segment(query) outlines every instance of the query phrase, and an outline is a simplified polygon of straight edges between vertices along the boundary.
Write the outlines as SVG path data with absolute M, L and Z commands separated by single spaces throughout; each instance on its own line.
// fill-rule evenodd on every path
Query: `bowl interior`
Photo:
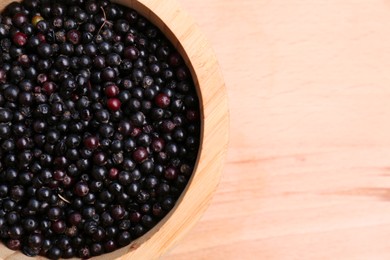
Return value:
M 214 53 L 210 45 L 195 23 L 175 0 L 167 0 L 163 1 L 155 0 L 115 0 L 115 2 L 134 9 L 144 16 L 161 30 L 181 54 L 190 70 L 195 84 L 200 102 L 201 122 L 201 141 L 197 161 L 191 179 L 174 207 L 157 225 L 144 235 L 133 242 L 128 246 L 117 250 L 111 253 L 95 257 L 95 259 L 154 259 L 159 257 L 176 243 L 198 220 L 207 207 L 218 184 L 222 170 L 222 167 L 228 144 L 228 112 L 227 97 L 223 79 Z M 22 254 L 8 249 L 0 243 L 0 259 L 32 259 Z M 13 1 L 11 0 L 3 0 L 0 4 L 0 10 Z M 43 259 L 41 256 L 36 259 Z

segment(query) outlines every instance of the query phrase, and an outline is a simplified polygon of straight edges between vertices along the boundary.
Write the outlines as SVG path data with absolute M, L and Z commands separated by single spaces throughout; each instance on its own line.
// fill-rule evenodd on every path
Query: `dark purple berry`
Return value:
M 61 208 L 57 207 L 53 207 L 49 209 L 48 213 L 48 217 L 49 219 L 55 221 L 53 220 L 58 220 L 62 215 L 63 213 Z
M 70 224 L 76 226 L 82 221 L 82 217 L 80 213 L 75 212 L 73 213 L 69 216 L 68 220 Z
M 123 217 L 125 216 L 125 211 L 123 207 L 119 205 L 115 205 L 117 206 L 113 206 L 111 210 L 111 215 L 115 220 L 119 220 L 124 218 Z
M 130 135 L 132 131 L 132 127 L 130 122 L 126 120 L 123 120 L 119 123 L 118 128 L 118 132 L 125 136 Z
M 67 40 L 71 43 L 75 45 L 79 43 L 81 35 L 79 31 L 75 29 L 68 31 L 66 37 L 67 35 Z
M 20 46 L 24 46 L 27 42 L 27 35 L 21 32 L 16 32 L 18 33 L 15 33 L 13 37 L 13 41 L 16 45 Z
M 135 60 L 139 57 L 139 51 L 136 47 L 132 46 L 128 46 L 130 47 L 125 48 L 124 52 L 124 56 L 126 59 Z
M 41 235 L 39 234 L 33 234 L 28 237 L 28 245 L 32 248 L 40 248 L 42 246 L 43 240 Z
M 116 243 L 112 240 L 108 240 L 104 245 L 104 247 L 107 252 L 111 252 L 117 249 L 117 247 Z
M 62 220 L 58 220 L 53 222 L 52 221 L 51 228 L 55 233 L 60 234 L 64 233 L 66 229 L 66 223 Z
M 53 49 L 51 45 L 47 43 L 41 43 L 37 48 L 37 53 L 44 59 L 50 58 L 53 54 Z
M 77 196 L 81 197 L 86 196 L 89 192 L 89 188 L 87 184 L 81 181 L 77 183 L 76 183 L 74 191 Z
M 21 247 L 21 241 L 18 239 L 10 239 L 6 244 L 9 249 L 14 250 L 19 250 Z
M 80 249 L 78 253 L 80 254 L 78 254 L 80 258 L 86 259 L 90 258 L 90 251 L 88 247 L 84 247 Z
M 111 84 L 107 86 L 106 85 L 105 92 L 105 93 L 107 97 L 112 97 L 110 98 L 117 96 L 119 94 L 119 90 L 118 86 L 114 85 L 115 84 Z
M 200 109 L 190 72 L 180 54 L 158 30 L 136 11 L 110 3 L 109 0 L 72 0 L 65 3 L 34 0 L 26 0 L 21 3 L 14 2 L 5 8 L 5 15 L 0 16 L 0 49 L 1 53 L 0 84 L 0 143 L 2 159 L 0 166 L 3 173 L 0 188 L 0 240 L 10 248 L 32 257 L 38 255 L 52 259 L 77 257 L 87 258 L 116 250 L 145 233 L 167 214 L 191 177 L 200 141 Z
M 167 167 L 165 170 L 164 177 L 168 180 L 173 180 L 177 178 L 178 174 L 178 172 L 176 168 L 172 167 Z
M 90 136 L 84 139 L 84 143 L 85 147 L 89 149 L 94 150 L 99 146 L 99 139 L 95 136 Z
M 137 148 L 133 153 L 132 156 L 134 160 L 135 161 L 139 163 L 140 163 L 145 160 L 148 156 L 148 154 L 147 150 L 143 147 L 141 147 Z
M 50 259 L 58 259 L 60 258 L 62 253 L 60 249 L 57 247 L 54 246 L 52 247 L 48 250 L 47 255 Z
M 165 94 L 163 93 L 161 93 L 157 95 L 154 100 L 156 105 L 161 108 L 165 108 L 169 106 L 170 102 L 170 98 Z
M 116 71 L 112 68 L 110 67 L 106 67 L 108 68 L 103 69 L 101 73 L 101 76 L 102 80 L 107 81 L 114 81 L 116 79 L 117 75 Z

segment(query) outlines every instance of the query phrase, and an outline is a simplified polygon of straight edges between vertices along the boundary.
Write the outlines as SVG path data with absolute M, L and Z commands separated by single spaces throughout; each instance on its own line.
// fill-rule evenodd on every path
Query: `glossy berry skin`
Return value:
M 123 120 L 120 123 L 119 121 L 118 128 L 118 132 L 122 134 L 123 136 L 127 136 L 131 134 L 132 130 L 132 126 L 130 122 L 131 121 Z
M 27 35 L 21 32 L 16 32 L 18 33 L 15 33 L 13 37 L 13 41 L 16 45 L 20 46 L 24 46 L 27 42 Z
M 115 84 L 111 84 L 107 86 L 106 85 L 105 92 L 106 96 L 109 97 L 116 97 L 119 93 L 120 92 L 118 86 L 114 85 Z
M 156 105 L 161 108 L 166 108 L 168 107 L 170 103 L 170 99 L 166 94 L 162 93 L 161 93 L 157 95 L 154 100 Z
M 132 156 L 134 160 L 135 161 L 139 163 L 140 163 L 145 160 L 148 156 L 148 152 L 147 151 L 144 147 L 140 147 L 138 148 L 134 151 Z
M 136 60 L 139 56 L 139 51 L 136 47 L 132 46 L 127 47 L 124 51 L 124 57 L 127 59 L 132 60 Z
M 89 149 L 92 150 L 96 150 L 94 149 L 98 148 L 99 144 L 99 139 L 95 136 L 89 136 L 84 139 L 84 146 Z
M 125 215 L 125 211 L 123 207 L 118 205 L 114 206 L 113 207 L 111 210 L 111 213 L 112 217 L 116 220 L 122 220 Z
M 50 44 L 46 43 L 41 43 L 37 48 L 37 52 L 41 58 L 46 59 L 52 56 L 53 52 L 53 50 Z
M 121 101 L 119 99 L 115 98 L 111 98 L 107 100 L 107 108 L 112 111 L 118 111 L 121 107 Z
M 112 168 L 109 170 L 109 174 L 108 177 L 113 180 L 117 179 L 119 172 L 117 168 Z
M 69 217 L 68 219 L 69 223 L 75 226 L 76 226 L 81 223 L 82 219 L 82 217 L 80 213 L 72 213 Z
M 80 39 L 81 36 L 79 31 L 75 30 L 70 30 L 69 32 L 68 30 L 67 36 L 67 40 L 71 43 L 75 45 L 79 43 Z
M 108 68 L 103 69 L 101 73 L 101 79 L 105 81 L 111 81 L 115 80 L 115 79 L 117 75 L 116 71 L 112 68 L 110 67 L 106 67 Z
M 55 233 L 60 234 L 64 233 L 66 229 L 66 224 L 65 222 L 61 220 L 59 220 L 52 222 L 51 227 L 51 228 Z
M 45 19 L 43 17 L 39 15 L 35 15 L 32 19 L 32 25 L 35 26 L 41 21 Z
M 43 243 L 42 236 L 38 234 L 33 234 L 28 237 L 28 245 L 33 248 L 37 248 L 41 247 Z
M 75 187 L 74 191 L 77 196 L 82 197 L 86 196 L 89 192 L 89 188 L 87 184 L 83 182 L 78 182 L 75 186 Z
M 6 245 L 9 249 L 14 250 L 19 250 L 21 247 L 21 241 L 18 239 L 12 239 L 8 241 Z
M 154 152 L 161 152 L 163 149 L 165 145 L 165 143 L 164 139 L 160 138 L 156 138 L 152 140 L 152 144 L 151 145 Z

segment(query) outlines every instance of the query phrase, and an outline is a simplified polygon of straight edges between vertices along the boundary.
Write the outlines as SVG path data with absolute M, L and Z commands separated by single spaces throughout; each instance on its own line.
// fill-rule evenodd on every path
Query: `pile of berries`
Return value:
M 41 255 L 52 259 L 78 257 L 87 258 L 103 254 L 127 245 L 150 230 L 172 209 L 192 174 L 199 148 L 200 130 L 199 102 L 190 72 L 181 56 L 161 31 L 134 10 L 103 0 L 25 0 L 20 3 L 14 2 L 8 5 L 0 16 L 0 239 L 9 249 L 18 250 L 29 256 Z

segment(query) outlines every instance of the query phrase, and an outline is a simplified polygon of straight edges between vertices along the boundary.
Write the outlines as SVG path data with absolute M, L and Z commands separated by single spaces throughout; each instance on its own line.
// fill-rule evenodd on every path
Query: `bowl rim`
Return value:
M 229 121 L 227 95 L 222 74 L 213 49 L 199 27 L 189 15 L 182 8 L 176 0 L 111 0 L 114 2 L 132 8 L 148 19 L 161 30 L 179 52 L 190 69 L 200 101 L 201 131 L 201 142 L 194 171 L 186 187 L 173 208 L 159 223 L 145 234 L 127 246 L 101 256 L 93 257 L 93 259 L 155 259 L 160 257 L 165 253 L 187 232 L 195 225 L 208 206 L 220 180 L 227 151 L 229 136 L 228 137 Z M 32 259 L 18 252 L 13 251 L 0 244 L 0 259 Z M 3 0 L 0 4 L 0 9 L 14 1 L 12 0 Z M 35 259 L 45 259 L 43 256 Z

